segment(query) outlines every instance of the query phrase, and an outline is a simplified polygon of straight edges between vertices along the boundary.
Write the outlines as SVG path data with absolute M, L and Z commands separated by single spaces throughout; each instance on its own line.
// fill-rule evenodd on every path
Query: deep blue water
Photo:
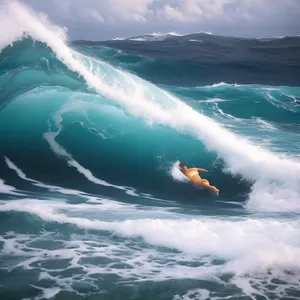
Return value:
M 29 26 L 35 19 L 23 7 L 25 36 L 18 35 L 11 45 L 2 41 L 3 47 L 0 56 L 0 232 L 0 299 L 296 299 L 300 298 L 300 222 L 300 162 L 299 158 L 300 128 L 300 37 L 289 37 L 278 39 L 245 39 L 198 34 L 184 36 L 164 35 L 151 35 L 122 40 L 99 42 L 78 41 L 65 43 L 53 28 L 42 22 L 38 31 L 35 26 Z M 219 197 L 194 187 L 181 176 L 177 166 L 179 161 L 210 170 L 203 176 L 220 189 Z

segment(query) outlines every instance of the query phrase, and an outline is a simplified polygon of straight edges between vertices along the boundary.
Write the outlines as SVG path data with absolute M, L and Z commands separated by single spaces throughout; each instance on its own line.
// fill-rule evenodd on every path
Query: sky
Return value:
M 291 35 L 300 35 L 300 0 L 49 0 L 45 1 L 39 0 L 22 0 L 36 11 L 45 12 L 53 23 L 68 28 L 68 35 L 71 40 L 81 39 L 92 40 L 105 40 L 120 37 L 130 37 L 157 32 L 175 32 L 181 34 L 208 32 L 219 35 L 250 37 L 275 37 Z

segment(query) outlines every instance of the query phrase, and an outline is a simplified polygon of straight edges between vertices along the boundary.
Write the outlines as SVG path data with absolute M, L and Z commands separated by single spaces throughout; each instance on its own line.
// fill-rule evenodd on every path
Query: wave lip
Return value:
M 175 37 L 179 37 L 184 36 L 175 32 L 164 33 L 156 32 L 157 33 L 148 34 L 140 36 L 127 38 L 124 40 L 135 41 L 144 42 L 148 42 L 163 41 L 169 38 Z
M 279 36 L 259 38 L 252 37 L 248 38 L 249 37 L 228 36 L 216 35 L 211 32 L 204 31 L 187 33 L 184 34 L 173 31 L 169 32 L 155 32 L 137 36 L 123 37 L 118 37 L 111 39 L 114 41 L 132 40 L 142 38 L 146 41 L 161 41 L 170 38 L 188 39 L 192 41 L 198 42 L 202 37 L 206 39 L 212 40 L 223 39 L 235 41 L 250 41 L 259 43 L 259 42 L 268 44 L 280 40 L 298 39 L 300 35 L 288 36 Z

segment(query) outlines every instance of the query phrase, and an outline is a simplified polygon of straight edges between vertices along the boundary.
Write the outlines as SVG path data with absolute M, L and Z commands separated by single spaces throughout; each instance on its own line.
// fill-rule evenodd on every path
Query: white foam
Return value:
M 226 113 L 219 107 L 218 102 L 222 102 L 223 101 L 220 101 L 216 102 L 211 102 L 213 103 L 215 108 L 219 113 L 221 115 L 230 119 L 232 119 L 236 121 L 241 121 L 241 119 L 239 119 L 231 115 Z
M 128 40 L 134 41 L 138 41 L 141 42 L 148 41 L 144 38 L 132 38 Z
M 48 185 L 43 183 L 27 177 L 28 176 L 9 159 L 10 158 L 5 157 L 5 160 L 8 167 L 16 172 L 20 178 L 30 182 L 34 185 L 43 188 L 45 188 L 52 192 L 57 192 L 66 195 L 72 195 L 82 197 L 86 199 L 91 203 L 99 203 L 108 205 L 106 200 L 101 198 L 92 196 L 81 191 L 59 187 L 60 186 Z M 132 196 L 139 196 L 133 189 L 118 187 L 121 189 L 126 191 L 126 193 Z M 16 195 L 22 195 L 14 192 L 15 189 L 6 185 L 4 192 Z M 119 202 L 111 201 L 112 203 L 109 202 L 109 206 L 114 206 L 117 202 L 118 209 L 121 205 L 124 210 L 124 206 L 121 204 Z M 96 183 L 102 184 L 102 181 L 96 178 Z M 145 198 L 149 198 L 151 197 L 140 196 Z M 1 185 L 0 186 L 0 192 L 1 190 Z M 114 187 L 116 186 L 111 185 Z M 0 182 L 1 183 L 1 178 Z
M 228 86 L 230 85 L 224 82 L 219 82 L 221 83 L 216 83 L 212 85 L 204 86 L 206 88 L 211 88 L 223 86 Z M 200 88 L 202 88 L 201 85 Z
M 175 295 L 173 299 L 174 300 L 191 300 L 189 299 L 198 300 L 206 300 L 211 299 L 209 291 L 204 289 L 192 289 L 194 290 L 190 290 L 185 294 L 181 296 L 179 295 Z
M 269 295 L 276 299 L 284 298 L 288 289 L 299 290 L 300 260 L 300 224 L 298 219 L 277 220 L 237 218 L 229 217 L 222 219 L 203 217 L 185 219 L 173 214 L 172 219 L 160 218 L 143 218 L 140 211 L 128 211 L 128 218 L 116 221 L 115 212 L 124 210 L 120 207 L 102 207 L 98 204 L 67 204 L 63 202 L 24 199 L 4 202 L 0 202 L 0 211 L 15 211 L 31 213 L 48 222 L 55 222 L 74 225 L 84 229 L 92 229 L 92 232 L 86 231 L 82 234 L 72 234 L 71 239 L 64 240 L 62 236 L 44 231 L 37 236 L 11 233 L 0 236 L 0 240 L 3 244 L 2 253 L 7 256 L 17 256 L 19 260 L 9 259 L 2 268 L 10 271 L 14 269 L 37 270 L 37 264 L 42 265 L 39 280 L 46 279 L 56 283 L 53 286 L 68 291 L 76 292 L 76 283 L 85 282 L 92 286 L 97 273 L 104 279 L 106 274 L 114 274 L 123 279 L 120 283 L 139 281 L 160 281 L 174 279 L 188 279 L 205 280 L 226 289 L 236 286 L 241 289 L 236 296 L 253 296 L 253 294 Z M 205 285 L 199 289 L 194 289 L 181 296 L 177 294 L 175 299 L 219 299 L 214 291 L 208 295 Z M 65 260 L 67 266 L 62 267 L 49 265 L 54 260 Z M 75 268 L 79 271 L 69 277 L 61 276 L 66 270 Z M 58 290 L 44 290 L 37 281 L 34 287 L 39 288 L 49 296 Z M 109 212 L 114 213 L 113 221 L 105 221 Z M 49 244 L 54 243 L 54 247 L 40 247 L 45 241 Z M 272 282 L 274 278 L 284 281 L 285 285 Z M 107 231 L 122 237 L 112 239 Z M 222 275 L 230 275 L 230 279 L 224 281 Z M 147 244 L 139 242 L 142 237 Z M 96 229 L 101 232 L 93 234 Z
M 255 118 L 257 122 L 258 123 L 262 126 L 261 127 L 265 129 L 274 131 L 278 129 L 277 128 L 269 122 L 267 122 L 267 121 L 260 118 Z
M 8 167 L 16 172 L 18 176 L 24 180 L 31 182 L 34 185 L 43 188 L 45 188 L 52 192 L 57 192 L 66 195 L 72 195 L 82 197 L 88 200 L 86 202 L 95 203 L 104 203 L 105 201 L 104 199 L 97 197 L 91 195 L 78 190 L 64 188 L 57 186 L 52 185 L 48 185 L 36 180 L 30 178 L 7 157 L 4 157 L 6 163 Z M 108 185 L 108 186 L 120 189 L 125 191 L 129 195 L 136 197 L 140 197 L 148 199 L 155 200 L 158 202 L 163 202 L 170 203 L 170 201 L 153 197 L 151 194 L 143 194 L 142 192 L 140 196 L 133 188 L 128 187 L 124 187 L 112 185 Z M 11 194 L 15 189 L 12 187 L 5 185 L 5 190 L 3 189 L 3 193 L 5 191 Z M 102 183 L 103 181 L 95 177 L 96 182 L 94 183 L 103 185 Z M 13 192 L 14 195 L 25 195 Z M 105 187 L 107 184 L 105 181 Z M 0 186 L 0 192 L 1 190 L 1 185 Z M 90 175 L 87 171 L 88 175 Z M 1 178 L 0 182 L 1 183 Z
M 116 41 L 121 40 L 119 41 L 127 40 L 146 41 L 152 41 L 163 40 L 170 36 L 179 37 L 189 35 L 191 34 L 181 34 L 177 32 L 173 31 L 169 32 L 155 32 L 146 34 L 142 36 L 134 37 L 118 37 L 111 39 Z M 194 42 L 201 42 L 202 44 L 202 41 L 197 39 L 192 39 L 189 41 Z M 209 35 L 213 35 L 212 34 L 211 32 L 197 32 L 200 33 Z
M 300 272 L 300 262 L 299 258 L 300 252 L 300 221 L 284 220 L 246 219 L 238 218 L 214 219 L 206 217 L 200 217 L 193 219 L 136 219 L 111 222 L 87 219 L 88 213 L 101 212 L 101 206 L 86 204 L 74 205 L 53 201 L 43 201 L 26 199 L 0 203 L 0 211 L 12 211 L 27 212 L 38 216 L 46 221 L 73 224 L 81 228 L 113 232 L 127 238 L 142 237 L 148 244 L 173 248 L 189 255 L 222 259 L 228 262 L 220 267 L 224 273 L 234 273 L 237 277 L 250 273 L 266 273 L 269 268 L 283 271 L 287 269 Z M 82 211 L 82 217 L 73 217 L 69 214 Z
M 5 157 L 4 156 L 5 161 L 9 168 L 15 171 L 19 177 L 27 181 L 33 182 L 37 182 L 36 181 L 27 177 L 25 173 L 14 164 L 9 158 Z
M 24 37 L 28 35 L 32 36 L 32 32 L 35 31 L 38 37 L 41 37 L 43 33 L 43 28 L 39 26 L 41 21 L 49 30 L 54 31 L 57 38 L 62 40 L 62 41 L 66 40 L 66 28 L 62 28 L 52 24 L 48 19 L 45 14 L 37 14 L 29 8 L 31 7 L 21 4 L 17 1 L 2 1 L 0 8 L 1 24 L 2 28 L 6 28 L 7 29 L 0 32 L 0 51 L 7 46 L 12 44 L 14 42 L 20 40 Z M 45 42 L 43 39 L 37 38 L 38 39 Z M 23 21 L 23 17 L 24 19 L 24 24 Z
M 48 185 L 41 182 L 28 177 L 27 176 L 24 172 L 13 163 L 9 158 L 5 157 L 5 161 L 8 167 L 16 172 L 18 176 L 22 179 L 32 183 L 34 185 L 43 188 L 45 188 L 53 192 L 56 192 L 67 195 L 71 195 L 84 196 L 85 199 L 87 196 L 86 194 L 82 192 L 77 190 L 71 189 L 62 188 L 57 186 L 52 185 Z
M 170 173 L 173 179 L 177 181 L 184 182 L 189 182 L 189 181 L 185 175 L 180 171 L 179 166 L 180 162 L 178 161 L 176 161 L 172 166 Z
M 190 39 L 189 42 L 192 42 L 203 43 L 203 41 L 195 39 Z
M 173 31 L 171 32 L 164 33 L 160 32 L 155 32 L 150 35 L 154 36 L 164 37 L 169 36 L 183 36 L 183 34 L 181 34 L 177 33 Z
M 236 84 L 231 84 L 224 82 L 218 82 L 220 83 L 216 83 L 212 85 L 202 86 L 197 87 L 200 88 L 215 88 L 225 86 L 229 86 L 227 87 L 231 86 L 236 87 L 245 86 L 243 85 L 238 84 L 234 83 Z
M 206 103 L 215 103 L 224 102 L 228 101 L 223 99 L 217 98 L 212 98 L 210 99 L 204 100 L 200 100 L 199 103 L 205 102 Z
M 125 38 L 115 37 L 117 38 L 112 39 L 114 40 L 118 40 L 116 41 L 120 40 L 122 40 L 120 41 L 127 39 Z
M 137 206 L 132 204 L 125 204 L 121 202 L 114 200 L 110 200 L 89 194 L 83 192 L 78 190 L 64 188 L 57 186 L 52 185 L 48 185 L 30 178 L 8 158 L 6 156 L 5 161 L 9 168 L 15 171 L 21 179 L 31 182 L 34 185 L 39 187 L 48 189 L 49 191 L 54 192 L 60 193 L 66 195 L 72 195 L 76 196 L 81 197 L 87 200 L 87 203 L 94 204 L 99 204 L 93 206 L 93 209 L 100 211 L 108 211 L 116 216 L 120 215 L 121 218 L 128 215 L 132 216 L 132 214 L 138 211 L 139 215 L 153 215 L 152 210 L 157 215 L 163 214 L 164 216 L 173 215 L 168 210 L 175 210 L 174 203 L 169 201 L 153 197 L 151 194 L 142 194 L 140 195 L 134 192 L 136 191 L 123 187 L 129 195 L 137 197 L 137 196 L 148 199 L 155 200 L 157 204 L 162 203 L 166 203 L 171 204 L 166 208 L 159 207 L 161 208 L 154 207 L 153 209 L 150 207 L 146 209 Z M 62 204 L 58 204 L 55 200 L 55 205 L 59 205 L 60 208 L 71 210 L 89 210 L 91 207 L 91 205 L 78 204 L 75 207 Z M 18 195 L 25 196 L 22 194 L 16 193 L 14 188 L 6 185 L 6 189 L 3 192 L 9 193 L 14 195 Z
M 55 236 L 48 233 L 37 237 L 33 235 L 18 235 L 13 238 L 0 238 L 4 245 L 14 243 L 13 247 L 7 247 L 2 251 L 7 255 L 17 255 L 22 257 L 22 261 L 17 263 L 13 259 L 8 262 L 11 266 L 7 268 L 9 271 L 15 268 L 22 268 L 28 270 L 36 270 L 36 266 L 32 266 L 33 264 L 62 259 L 69 261 L 66 268 L 43 267 L 43 272 L 40 273 L 39 280 L 44 279 L 54 281 L 56 286 L 63 290 L 76 291 L 76 283 L 84 281 L 89 285 L 93 285 L 93 275 L 101 274 L 102 279 L 107 274 L 115 274 L 123 279 L 122 282 L 126 284 L 126 279 L 131 282 L 134 281 L 159 281 L 172 279 L 189 278 L 206 279 L 213 276 L 214 268 L 210 270 L 205 270 L 205 268 L 188 266 L 188 263 L 195 260 L 187 255 L 168 252 L 169 253 L 160 252 L 155 249 L 141 248 L 136 244 L 132 247 L 121 242 L 107 240 L 104 236 L 99 242 L 99 236 L 95 235 L 87 234 L 85 236 L 73 234 L 70 241 L 57 240 Z M 49 241 L 50 237 L 50 241 L 59 242 L 62 248 L 50 250 L 36 247 L 31 243 L 32 240 L 40 242 Z M 77 274 L 71 277 L 60 276 L 59 273 L 71 268 L 80 270 Z M 92 259 L 97 259 L 104 262 L 93 263 Z M 125 265 L 125 268 L 119 268 L 120 264 Z M 186 265 L 175 264 L 177 261 Z M 38 281 L 34 286 L 38 288 Z M 54 270 L 57 275 L 53 275 Z
M 11 20 L 11 25 L 20 30 L 19 37 L 24 30 L 34 38 L 46 43 L 54 51 L 58 58 L 68 66 L 70 70 L 78 73 L 83 77 L 90 87 L 109 99 L 113 100 L 134 116 L 144 118 L 149 125 L 155 123 L 170 127 L 181 133 L 187 133 L 201 140 L 206 146 L 208 150 L 216 151 L 218 155 L 224 159 L 228 171 L 234 174 L 241 174 L 247 179 L 253 181 L 261 181 L 267 184 L 274 180 L 278 182 L 278 189 L 274 189 L 273 200 L 281 199 L 280 187 L 283 183 L 291 192 L 290 196 L 298 195 L 300 178 L 300 165 L 299 161 L 279 157 L 273 153 L 251 143 L 247 140 L 230 132 L 209 118 L 197 112 L 173 96 L 151 84 L 133 75 L 116 69 L 102 62 L 78 53 L 68 48 L 64 42 L 62 31 L 52 25 L 46 20 L 36 16 L 22 5 L 16 2 L 6 4 L 6 13 Z M 55 151 L 69 157 L 68 153 L 54 141 L 54 134 L 46 136 Z M 90 179 L 96 181 L 91 174 L 83 170 L 80 165 L 72 162 L 75 167 Z M 278 202 L 274 201 L 273 205 L 263 207 L 272 211 Z M 292 206 L 280 207 L 284 210 L 290 210 Z M 0 17 L 1 27 L 5 28 L 4 24 Z M 265 202 L 261 198 L 261 207 Z M 296 197 L 300 202 L 300 196 Z M 292 198 L 288 196 L 287 201 Z M 252 198 L 251 194 L 249 204 Z
M 34 287 L 41 290 L 42 292 L 43 293 L 39 296 L 35 296 L 37 297 L 33 298 L 34 300 L 49 299 L 53 298 L 56 295 L 61 291 L 61 289 L 57 287 L 47 288 L 42 288 L 35 285 L 31 285 Z
M 6 184 L 5 183 L 1 178 L 0 180 L 0 191 L 1 193 L 12 194 L 10 193 L 14 194 L 15 188 Z
M 284 182 L 280 183 L 275 181 L 267 181 L 261 180 L 254 183 L 252 187 L 251 198 L 247 203 L 247 207 L 252 210 L 269 211 L 279 212 L 282 211 L 289 211 L 293 212 L 296 211 L 300 211 L 300 207 L 299 194 L 298 189 L 300 189 L 299 185 L 297 189 L 291 187 L 291 186 L 288 182 Z M 276 197 L 273 196 L 276 195 Z
M 5 181 L 0 178 L 0 193 L 5 194 L 14 195 L 18 196 L 16 195 L 24 195 L 22 194 L 18 192 L 17 192 L 16 188 L 15 188 L 11 186 L 6 184 Z
M 156 32 L 157 33 L 153 33 L 141 36 L 128 38 L 125 40 L 136 41 L 142 42 L 149 41 L 147 42 L 156 41 L 162 41 L 166 39 L 171 36 L 182 36 L 182 35 L 175 32 L 164 33 Z

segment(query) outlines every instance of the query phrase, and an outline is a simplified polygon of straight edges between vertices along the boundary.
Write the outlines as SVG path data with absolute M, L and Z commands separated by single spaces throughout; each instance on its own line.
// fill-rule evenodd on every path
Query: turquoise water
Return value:
M 299 49 L 300 38 L 291 38 L 264 40 L 226 38 L 202 34 L 178 37 L 167 35 L 142 37 L 120 41 L 65 43 L 59 30 L 18 4 L 9 4 L 2 19 L 3 25 L 8 19 L 14 26 L 14 35 L 2 36 L 0 59 L 0 167 L 0 293 L 2 299 L 299 299 L 300 253 L 299 195 L 300 187 L 299 132 L 300 114 Z M 178 170 L 178 161 L 210 170 L 204 177 L 220 189 L 220 196 L 215 196 L 188 183 Z

